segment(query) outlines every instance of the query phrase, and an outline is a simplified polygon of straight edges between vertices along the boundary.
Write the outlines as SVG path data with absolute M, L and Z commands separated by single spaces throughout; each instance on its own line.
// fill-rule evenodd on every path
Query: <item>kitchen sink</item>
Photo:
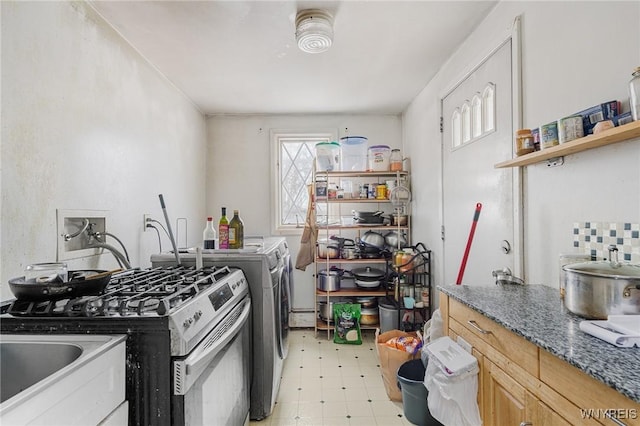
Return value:
M 34 335 L 2 334 L 0 338 L 0 375 L 2 379 L 0 407 L 0 422 L 8 424 L 98 424 L 124 401 L 125 355 L 125 336 L 77 335 Z

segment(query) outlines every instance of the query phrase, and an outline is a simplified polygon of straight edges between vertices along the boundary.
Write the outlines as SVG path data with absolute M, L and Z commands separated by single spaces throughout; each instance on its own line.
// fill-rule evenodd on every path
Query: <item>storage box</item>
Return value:
M 583 120 L 583 125 L 584 135 L 592 134 L 596 123 L 600 121 L 613 119 L 621 110 L 619 101 L 614 100 L 598 105 L 594 106 L 574 114 L 582 116 Z
M 612 120 L 615 126 L 619 126 L 630 123 L 634 121 L 631 112 L 627 112 L 614 116 Z

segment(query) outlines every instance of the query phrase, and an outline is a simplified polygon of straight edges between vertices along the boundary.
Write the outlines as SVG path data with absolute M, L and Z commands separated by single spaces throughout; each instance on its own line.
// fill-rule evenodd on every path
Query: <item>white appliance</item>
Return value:
M 251 390 L 250 419 L 261 420 L 272 413 L 279 387 L 283 366 L 288 350 L 288 320 L 290 311 L 292 263 L 288 247 L 285 238 L 279 237 L 245 238 L 245 248 L 236 250 L 203 250 L 202 259 L 204 266 L 228 266 L 242 269 L 248 281 L 253 306 L 252 349 L 253 369 Z M 173 253 L 162 253 L 151 256 L 152 267 L 175 265 L 176 260 Z M 186 267 L 194 266 L 196 262 L 196 250 L 190 249 L 179 253 L 181 264 Z

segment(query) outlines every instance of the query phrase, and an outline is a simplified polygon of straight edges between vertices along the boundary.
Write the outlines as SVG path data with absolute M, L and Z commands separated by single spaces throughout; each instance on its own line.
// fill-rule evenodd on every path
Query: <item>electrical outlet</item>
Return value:
M 152 214 L 143 214 L 143 232 L 146 232 L 148 228 L 147 229 L 147 224 L 150 223 L 151 215 Z
M 107 231 L 107 222 L 108 212 L 100 210 L 67 210 L 59 209 L 56 211 L 57 219 L 57 261 L 76 259 L 101 254 L 103 249 L 90 247 L 90 239 L 87 230 L 103 233 Z

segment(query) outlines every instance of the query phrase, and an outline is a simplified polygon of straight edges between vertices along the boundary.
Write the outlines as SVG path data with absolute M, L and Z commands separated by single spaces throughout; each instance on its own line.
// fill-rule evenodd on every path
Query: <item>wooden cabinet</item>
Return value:
M 440 292 L 440 308 L 445 329 L 450 337 L 455 340 L 459 336 L 472 345 L 472 354 L 477 358 L 480 367 L 478 403 L 484 426 L 523 425 L 540 426 L 595 425 L 640 425 L 640 405 L 557 357 L 474 310 Z M 618 410 L 618 420 L 606 418 L 606 410 Z

